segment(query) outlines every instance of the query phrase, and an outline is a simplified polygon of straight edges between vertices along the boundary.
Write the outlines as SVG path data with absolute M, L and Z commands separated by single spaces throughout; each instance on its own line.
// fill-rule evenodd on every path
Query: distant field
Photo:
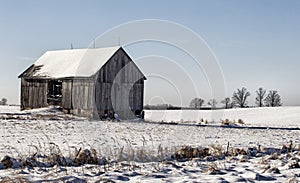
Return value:
M 241 119 L 248 125 L 273 126 L 281 126 L 285 127 L 290 126 L 300 126 L 300 107 L 264 107 L 262 108 L 244 108 L 242 109 L 238 108 L 234 109 L 218 110 L 213 111 L 205 110 L 147 110 L 145 114 L 145 120 L 149 121 L 182 122 L 192 122 L 197 123 L 201 122 L 201 118 L 204 122 L 206 120 L 209 122 L 218 122 L 222 119 L 236 120 Z

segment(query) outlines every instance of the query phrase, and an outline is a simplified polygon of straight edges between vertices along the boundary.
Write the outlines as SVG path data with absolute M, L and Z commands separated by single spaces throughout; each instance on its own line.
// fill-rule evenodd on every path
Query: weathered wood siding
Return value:
M 95 100 L 96 108 L 101 116 L 104 112 L 115 111 L 121 118 L 125 119 L 134 117 L 134 112 L 139 111 L 143 109 L 143 98 L 144 80 L 144 76 L 126 53 L 121 49 L 100 69 L 97 75 L 96 79 L 95 90 Z
M 63 80 L 62 85 L 62 105 L 63 109 L 70 110 L 72 109 L 72 88 L 73 80 Z
M 134 84 L 130 91 L 130 101 L 129 99 L 130 107 L 132 108 L 139 111 L 143 110 L 143 106 L 144 86 L 144 79 L 141 79 L 135 83 Z
M 93 117 L 93 113 L 95 108 L 94 105 L 95 96 L 94 91 L 95 93 L 94 85 L 94 81 L 91 77 L 90 79 L 76 79 L 69 81 L 63 81 L 63 93 L 63 108 L 66 109 L 71 109 L 72 113 L 75 114 L 83 116 Z
M 29 79 L 22 78 L 21 81 L 21 109 L 28 109 L 44 107 L 48 106 L 47 101 L 47 80 Z

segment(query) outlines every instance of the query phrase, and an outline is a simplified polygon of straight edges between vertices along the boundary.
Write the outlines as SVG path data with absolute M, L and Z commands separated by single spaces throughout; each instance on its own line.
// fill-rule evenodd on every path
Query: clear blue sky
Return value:
M 85 1 L 73 0 L 48 0 L 43 1 L 31 0 L 2 0 L 0 4 L 0 59 L 1 65 L 0 80 L 1 84 L 0 97 L 6 97 L 10 103 L 19 103 L 20 83 L 17 76 L 47 50 L 69 49 L 72 42 L 75 48 L 87 48 L 93 39 L 110 28 L 129 21 L 145 19 L 160 19 L 176 22 L 189 28 L 201 36 L 208 44 L 218 59 L 223 71 L 227 91 L 226 95 L 231 96 L 235 89 L 245 85 L 251 93 L 250 104 L 254 101 L 256 89 L 261 86 L 265 88 L 278 90 L 282 97 L 284 105 L 300 105 L 300 15 L 300 1 L 284 0 L 223 1 L 199 0 L 176 1 L 172 0 L 136 1 L 113 1 L 89 0 Z M 155 80 L 148 80 L 149 84 L 146 91 L 146 104 L 152 98 L 159 95 L 164 98 L 164 94 L 153 90 L 155 86 Z M 176 104 L 175 97 L 165 97 L 166 102 Z M 158 69 L 158 64 L 150 64 L 147 69 Z M 187 93 L 185 106 L 193 96 Z M 133 52 L 128 48 L 129 54 L 133 55 L 138 54 Z M 203 94 L 207 101 L 209 97 Z

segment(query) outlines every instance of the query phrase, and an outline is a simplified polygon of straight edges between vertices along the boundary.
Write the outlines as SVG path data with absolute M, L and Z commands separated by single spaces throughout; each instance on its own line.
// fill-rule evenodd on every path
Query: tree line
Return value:
M 270 107 L 282 106 L 281 100 L 281 98 L 277 90 L 270 90 L 267 94 L 266 89 L 260 88 L 257 89 L 256 94 L 255 102 L 258 108 L 259 107 L 265 107 L 263 106 Z M 250 95 L 250 92 L 244 87 L 243 86 L 240 90 L 239 87 L 237 90 L 233 92 L 233 96 L 230 98 L 231 97 L 226 97 L 220 102 L 225 106 L 223 107 L 227 109 L 229 108 L 238 107 L 243 108 L 248 107 L 248 99 Z M 197 98 L 192 99 L 189 107 L 192 108 L 199 109 L 204 105 L 205 101 L 204 99 L 196 97 Z M 212 108 L 216 108 L 217 103 L 216 99 L 211 99 L 206 103 Z

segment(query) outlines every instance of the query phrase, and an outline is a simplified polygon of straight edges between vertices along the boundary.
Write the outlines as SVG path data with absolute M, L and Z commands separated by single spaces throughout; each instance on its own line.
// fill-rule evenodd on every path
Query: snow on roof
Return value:
M 33 64 L 34 70 L 31 77 L 62 78 L 67 77 L 90 77 L 96 73 L 113 55 L 120 47 L 119 46 L 115 47 L 98 48 L 88 49 L 76 49 L 68 50 L 48 51 L 45 53 Z

